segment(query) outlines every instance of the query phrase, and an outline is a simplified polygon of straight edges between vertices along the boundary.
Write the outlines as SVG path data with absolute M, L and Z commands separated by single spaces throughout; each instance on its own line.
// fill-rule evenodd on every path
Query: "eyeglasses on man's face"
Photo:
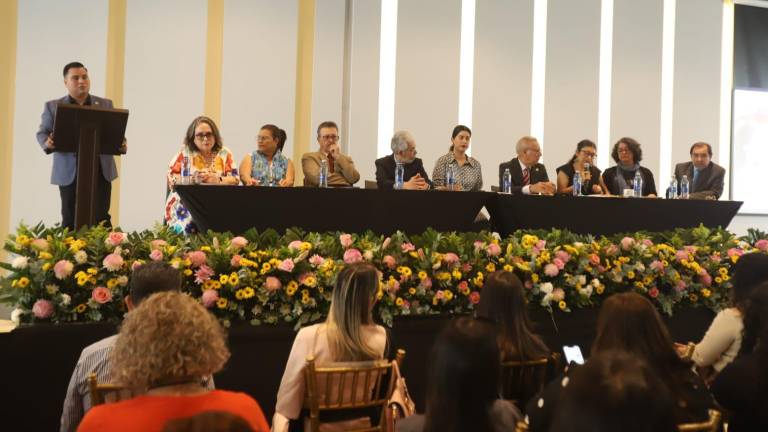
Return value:
M 320 136 L 320 138 L 325 141 L 329 141 L 334 142 L 338 141 L 340 138 L 340 136 L 338 135 L 324 135 Z

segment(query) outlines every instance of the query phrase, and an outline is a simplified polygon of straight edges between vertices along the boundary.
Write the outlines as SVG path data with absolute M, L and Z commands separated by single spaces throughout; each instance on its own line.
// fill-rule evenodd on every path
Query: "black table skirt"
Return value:
M 73 324 L 69 325 L 42 325 L 20 328 L 9 334 L 0 334 L 0 365 L 3 399 L 0 403 L 0 429 L 19 431 L 57 431 L 63 401 L 70 376 L 82 348 L 115 332 L 115 326 L 100 324 Z M 215 376 L 217 388 L 246 392 L 258 401 L 270 421 L 273 414 L 277 390 L 295 335 L 293 328 L 287 325 L 254 327 L 239 324 L 229 330 L 229 344 L 232 355 L 224 370 Z M 423 410 L 428 353 L 438 332 L 451 317 L 445 316 L 428 317 L 399 317 L 390 331 L 390 349 L 403 348 L 407 352 L 403 371 L 418 409 Z M 594 334 L 597 310 L 586 309 L 565 313 L 557 312 L 552 316 L 542 309 L 534 309 L 531 314 L 537 329 L 551 349 L 561 351 L 562 345 L 579 345 L 587 356 Z M 665 318 L 674 340 L 683 342 L 700 340 L 715 314 L 703 307 L 678 310 L 673 318 Z

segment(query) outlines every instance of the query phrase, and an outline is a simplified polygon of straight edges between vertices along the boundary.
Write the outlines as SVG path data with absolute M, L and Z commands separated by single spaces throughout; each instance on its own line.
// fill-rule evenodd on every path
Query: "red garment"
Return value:
M 135 431 L 152 432 L 160 432 L 169 420 L 191 416 L 207 411 L 223 411 L 240 416 L 257 432 L 269 432 L 269 426 L 259 405 L 255 400 L 246 394 L 219 390 L 215 390 L 204 394 L 185 396 L 140 396 L 136 398 L 119 402 L 106 404 L 95 407 L 88 411 L 78 428 L 77 432 L 131 432 Z

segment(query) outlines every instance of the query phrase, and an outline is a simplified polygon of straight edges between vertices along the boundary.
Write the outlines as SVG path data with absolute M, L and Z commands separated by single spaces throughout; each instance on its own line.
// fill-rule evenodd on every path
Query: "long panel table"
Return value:
M 182 200 L 200 229 L 241 233 L 251 228 L 261 231 L 271 228 L 280 232 L 295 226 L 310 231 L 332 231 L 361 232 L 370 230 L 383 235 L 399 230 L 409 233 L 421 233 L 429 227 L 442 231 L 473 231 L 477 229 L 475 218 L 483 207 L 489 211 L 493 228 L 504 236 L 520 229 L 567 229 L 575 233 L 599 235 L 640 231 L 661 231 L 703 225 L 709 227 L 727 227 L 743 203 L 738 201 L 676 200 L 641 198 L 509 195 L 492 192 L 470 192 L 377 190 L 350 188 L 332 189 L 304 188 L 284 188 L 194 185 L 176 187 Z
M 82 348 L 115 332 L 115 326 L 104 324 L 72 324 L 68 325 L 37 325 L 18 329 L 10 333 L 0 334 L 0 368 L 3 372 L 0 382 L 0 430 L 17 431 L 57 431 L 63 401 L 70 376 Z M 283 370 L 296 333 L 290 325 L 252 327 L 242 324 L 233 326 L 228 332 L 228 344 L 232 355 L 223 371 L 213 377 L 218 388 L 248 393 L 257 400 L 270 420 L 274 410 L 276 396 Z M 407 351 L 403 372 L 407 379 L 410 393 L 416 402 L 418 410 L 423 411 L 429 352 L 438 332 L 452 316 L 434 316 L 430 317 L 396 317 L 393 328 L 389 330 L 390 349 L 403 348 Z M 560 351 L 563 345 L 579 345 L 588 357 L 595 327 L 598 309 L 577 309 L 568 314 L 557 311 L 551 316 L 543 309 L 536 307 L 531 309 L 531 316 L 537 331 L 552 350 Z M 673 339 L 682 342 L 700 340 L 714 315 L 710 310 L 702 308 L 678 309 L 673 317 L 664 317 Z

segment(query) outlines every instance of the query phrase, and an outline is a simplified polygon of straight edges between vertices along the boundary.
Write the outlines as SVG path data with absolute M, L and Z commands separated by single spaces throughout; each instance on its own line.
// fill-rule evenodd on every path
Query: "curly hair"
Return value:
M 642 150 L 640 145 L 635 139 L 628 137 L 623 137 L 616 142 L 613 148 L 611 155 L 616 164 L 620 163 L 618 153 L 620 143 L 624 143 L 633 155 L 633 159 L 635 163 L 639 163 L 642 159 Z
M 160 292 L 152 295 L 142 302 L 140 306 L 128 313 L 122 325 L 118 339 L 112 353 L 115 381 L 121 385 L 141 392 L 156 386 L 196 379 L 213 374 L 221 369 L 231 355 L 226 345 L 224 330 L 215 317 L 194 299 L 186 294 L 175 292 Z

